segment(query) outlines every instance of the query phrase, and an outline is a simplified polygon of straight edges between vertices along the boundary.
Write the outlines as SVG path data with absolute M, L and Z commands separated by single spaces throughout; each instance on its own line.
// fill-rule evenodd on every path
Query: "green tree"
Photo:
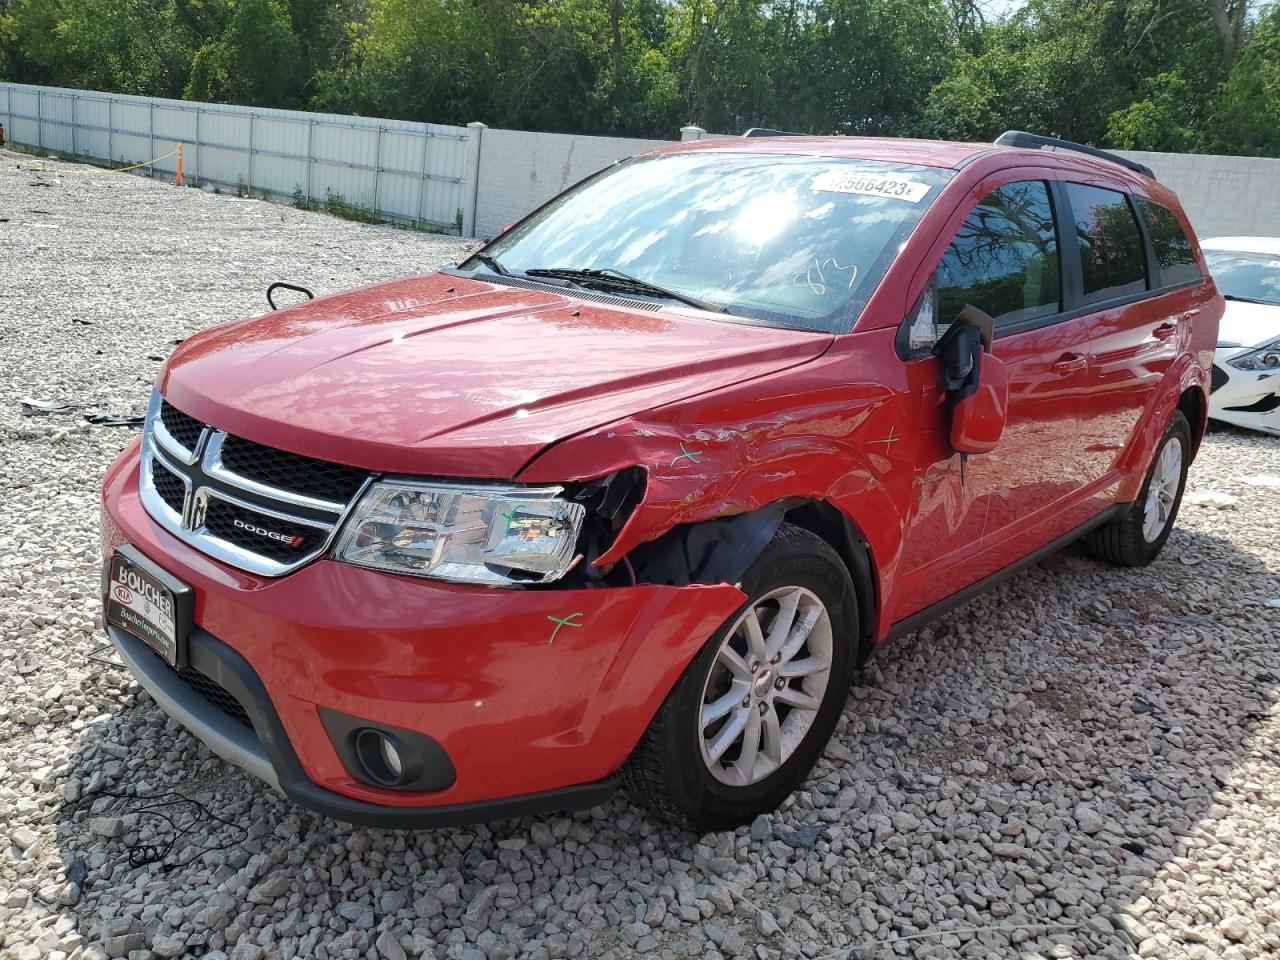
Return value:
M 1249 31 L 1241 54 L 1222 87 L 1216 108 L 1206 124 L 1199 146 L 1207 152 L 1253 155 L 1280 156 L 1280 5 L 1265 9 Z
M 1033 0 L 1007 20 L 989 28 L 980 51 L 960 54 L 949 73 L 929 92 L 922 125 L 932 135 L 949 138 L 988 140 L 1007 129 L 1023 129 L 1080 140 L 1092 140 L 1101 135 L 1106 116 L 1115 106 L 1116 93 L 1105 80 L 1105 61 L 1101 48 L 1101 22 L 1107 3 L 1103 0 Z
M 305 76 L 301 42 L 293 27 L 285 0 L 238 0 L 225 10 L 226 25 L 217 36 L 207 40 L 195 51 L 184 95 L 189 99 L 282 107 L 302 105 Z
M 1181 152 L 1189 149 L 1195 143 L 1195 134 L 1188 122 L 1190 109 L 1186 82 L 1176 72 L 1166 72 L 1147 81 L 1148 95 L 1144 99 L 1112 113 L 1108 121 L 1105 139 L 1108 145 L 1122 149 Z
M 1008 15 L 990 21 L 978 0 L 0 0 L 0 77 L 22 81 L 270 106 L 300 107 L 450 123 L 474 120 L 515 128 L 671 138 L 685 121 L 730 134 L 757 125 L 817 133 L 920 135 L 985 141 L 1012 127 L 1122 147 L 1280 155 L 1280 12 L 1258 0 L 1030 0 Z

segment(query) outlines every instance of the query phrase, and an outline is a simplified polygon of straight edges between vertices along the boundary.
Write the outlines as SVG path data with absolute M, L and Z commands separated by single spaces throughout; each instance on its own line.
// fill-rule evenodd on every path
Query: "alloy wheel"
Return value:
M 1172 514 L 1181 483 L 1183 455 L 1182 444 L 1176 436 L 1169 436 L 1158 455 L 1149 484 L 1143 519 L 1143 536 L 1148 543 L 1154 543 L 1164 531 Z
M 748 786 L 767 777 L 785 763 L 805 738 L 822 704 L 831 673 L 833 642 L 831 617 L 824 603 L 810 590 L 793 586 L 776 589 L 752 603 L 731 626 L 715 657 L 703 689 L 698 732 L 703 762 L 715 778 L 730 786 Z

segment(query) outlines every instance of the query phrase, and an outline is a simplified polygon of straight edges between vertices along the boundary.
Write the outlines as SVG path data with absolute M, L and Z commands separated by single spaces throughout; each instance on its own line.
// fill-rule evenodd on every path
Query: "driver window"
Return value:
M 991 192 L 971 211 L 946 251 L 937 269 L 939 335 L 968 303 L 979 308 L 994 318 L 998 328 L 1060 312 L 1060 264 L 1050 194 L 1046 183 L 1039 181 L 1009 183 Z

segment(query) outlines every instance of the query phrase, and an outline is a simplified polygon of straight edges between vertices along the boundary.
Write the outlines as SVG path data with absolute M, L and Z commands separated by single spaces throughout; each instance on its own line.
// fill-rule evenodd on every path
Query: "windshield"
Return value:
M 1280 305 L 1280 256 L 1257 253 L 1205 250 L 1204 254 L 1212 276 L 1220 291 L 1227 297 L 1275 304 Z
M 466 263 L 467 268 L 489 272 L 555 271 L 558 280 L 673 302 L 706 301 L 708 307 L 773 325 L 833 333 L 847 333 L 909 234 L 952 172 L 911 165 L 786 155 L 692 152 L 634 158 L 606 171 L 557 200 Z M 611 276 L 576 274 L 580 270 L 605 271 Z M 624 285 L 618 274 L 642 283 Z

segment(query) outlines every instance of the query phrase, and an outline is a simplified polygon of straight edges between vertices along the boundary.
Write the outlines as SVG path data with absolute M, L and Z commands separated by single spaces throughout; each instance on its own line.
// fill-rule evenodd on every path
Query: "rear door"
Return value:
M 1069 290 L 1090 330 L 1091 350 L 1087 397 L 1081 411 L 1079 466 L 1087 483 L 1099 482 L 1097 496 L 1109 502 L 1109 479 L 1120 480 L 1120 459 L 1154 400 L 1158 385 L 1176 358 L 1199 309 L 1195 288 L 1203 281 L 1189 240 L 1173 212 L 1152 202 L 1097 185 L 1063 181 L 1060 185 L 1063 208 L 1069 208 L 1079 267 L 1069 279 Z

